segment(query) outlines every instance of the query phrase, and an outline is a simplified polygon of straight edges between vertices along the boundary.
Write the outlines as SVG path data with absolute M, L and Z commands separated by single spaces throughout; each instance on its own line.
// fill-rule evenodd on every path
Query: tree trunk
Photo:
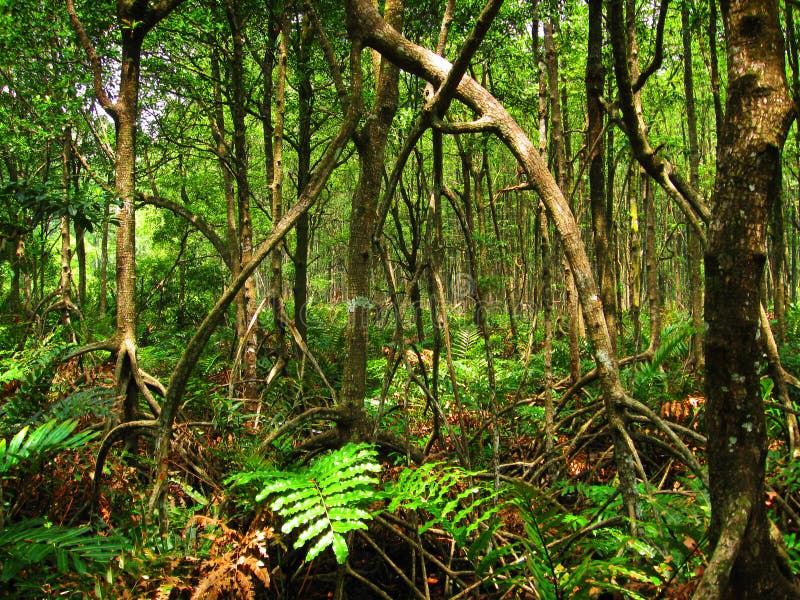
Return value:
M 118 393 L 123 399 L 123 422 L 129 422 L 136 418 L 138 411 L 138 393 L 139 389 L 152 401 L 150 394 L 143 386 L 144 380 L 138 366 L 136 355 L 136 329 L 137 309 L 135 300 L 136 286 L 135 241 L 136 143 L 142 43 L 147 33 L 176 8 L 183 0 L 164 0 L 153 7 L 148 3 L 137 0 L 118 0 L 116 7 L 116 19 L 121 25 L 121 59 L 117 100 L 112 103 L 104 90 L 102 64 L 86 31 L 76 12 L 73 0 L 66 0 L 66 7 L 72 24 L 91 65 L 95 95 L 102 106 L 115 122 L 116 136 L 115 163 L 115 189 L 121 205 L 116 215 L 118 223 L 116 243 L 117 321 L 115 335 L 108 345 L 116 355 L 117 362 L 116 371 Z M 127 449 L 133 451 L 136 445 L 136 436 L 131 434 L 126 437 Z
M 368 119 L 355 137 L 359 161 L 359 180 L 352 198 L 347 263 L 347 300 L 348 319 L 345 344 L 345 355 L 340 402 L 352 418 L 352 422 L 340 424 L 343 439 L 365 436 L 366 431 L 359 431 L 364 425 L 364 407 L 370 300 L 370 274 L 372 266 L 372 238 L 377 206 L 383 181 L 384 155 L 391 123 L 397 110 L 399 69 L 375 53 L 373 62 L 375 82 L 375 100 Z M 403 0 L 387 0 L 384 10 L 385 18 L 393 26 L 399 28 L 402 22 Z
M 115 188 L 122 205 L 117 212 L 116 253 L 117 321 L 116 330 L 118 393 L 124 398 L 123 409 L 123 421 L 128 422 L 137 418 L 138 406 L 138 388 L 135 377 L 137 308 L 136 303 L 135 220 L 135 171 L 140 59 L 143 36 L 137 30 L 123 29 L 122 60 L 120 79 L 119 99 L 116 103 L 116 161 Z M 125 447 L 130 453 L 135 451 L 136 436 L 129 436 Z M 140 14 L 128 11 L 120 16 L 134 21 Z
M 643 171 L 638 179 L 642 187 L 635 186 L 633 178 L 629 181 L 628 194 L 629 200 L 630 234 L 629 249 L 630 253 L 629 260 L 629 278 L 628 282 L 630 315 L 633 327 L 633 341 L 637 354 L 640 347 L 641 329 L 641 293 L 642 271 L 642 251 L 639 212 L 639 192 L 647 189 L 647 175 Z
M 693 369 L 698 373 L 702 372 L 703 366 L 703 295 L 701 265 L 702 251 L 702 243 L 697 233 L 687 224 L 687 235 L 688 255 L 687 264 L 689 276 L 690 304 L 690 312 L 693 329 L 691 340 L 689 361 Z M 700 155 L 697 138 L 697 119 L 694 92 L 693 65 L 689 5 L 685 2 L 681 7 L 683 57 L 684 65 L 684 87 L 686 103 L 687 134 L 689 146 L 689 161 L 690 185 L 696 190 L 700 189 L 699 172 Z
M 75 253 L 78 265 L 78 303 L 82 310 L 86 300 L 87 271 L 86 266 L 86 255 L 85 232 L 84 228 L 78 223 L 74 221 L 73 227 L 75 238 Z
M 246 118 L 246 96 L 244 86 L 244 35 L 242 19 L 242 9 L 239 0 L 229 0 L 226 4 L 226 12 L 232 39 L 233 50 L 231 56 L 231 88 L 229 100 L 233 130 L 233 166 L 237 201 L 239 246 L 241 265 L 247 264 L 252 258 L 253 248 L 252 225 L 251 220 Z M 242 288 L 242 306 L 244 319 L 237 319 L 239 340 L 242 345 L 242 396 L 251 401 L 258 397 L 259 389 L 256 370 L 257 362 L 258 330 L 257 323 L 252 322 L 255 317 L 255 304 L 256 290 L 255 279 L 250 277 Z
M 270 185 L 272 218 L 274 223 L 279 222 L 283 214 L 283 146 L 285 115 L 285 96 L 287 72 L 289 24 L 285 15 L 279 15 L 280 31 L 280 41 L 277 65 L 278 69 L 277 81 L 275 89 L 275 119 L 272 134 L 272 179 Z M 274 372 L 283 374 L 288 357 L 286 344 L 286 323 L 283 299 L 283 249 L 279 245 L 271 252 L 270 263 L 269 297 L 274 319 L 273 340 L 274 350 L 276 355 Z M 262 72 L 272 80 L 272 65 L 266 66 L 267 58 Z M 268 115 L 270 98 L 265 94 L 265 103 Z M 272 86 L 265 85 L 265 89 Z M 265 139 L 267 134 L 265 127 Z
M 60 256 L 61 262 L 59 290 L 62 314 L 62 322 L 68 329 L 71 324 L 72 288 L 73 280 L 71 266 L 72 251 L 71 246 L 71 225 L 68 211 L 60 218 L 61 249 Z M 72 179 L 72 131 L 70 126 L 65 128 L 62 149 L 62 196 L 65 207 L 69 205 L 69 195 Z
M 553 159 L 556 180 L 565 196 L 568 192 L 567 165 L 565 151 L 563 121 L 561 102 L 559 92 L 558 57 L 556 52 L 554 36 L 555 27 L 552 22 L 548 21 L 544 25 L 544 57 L 547 73 L 550 104 L 550 134 L 552 150 L 551 154 Z M 580 310 L 572 270 L 567 260 L 565 260 L 563 269 L 565 285 L 565 302 L 567 310 L 570 356 L 570 377 L 573 382 L 578 382 L 581 373 L 580 358 Z
M 766 259 L 766 227 L 773 204 L 779 199 L 781 151 L 794 114 L 784 71 L 783 41 L 779 24 L 777 0 L 732 0 L 721 3 L 728 57 L 728 88 L 726 114 L 718 147 L 717 170 L 705 260 L 706 283 L 705 317 L 708 327 L 706 342 L 706 415 L 712 519 L 710 537 L 715 550 L 695 598 L 797 598 L 800 593 L 792 581 L 792 576 L 770 540 L 769 523 L 763 499 L 767 441 L 764 409 L 760 386 L 761 355 L 759 332 L 761 285 Z
M 644 258 L 649 316 L 650 320 L 650 338 L 648 352 L 653 356 L 661 344 L 661 297 L 658 274 L 659 266 L 656 248 L 656 220 L 655 191 L 651 181 L 643 174 L 642 181 L 644 202 L 643 206 L 645 225 Z
M 589 163 L 589 190 L 597 276 L 604 313 L 612 345 L 616 351 L 617 312 L 614 275 L 610 246 L 612 215 L 606 210 L 611 204 L 606 201 L 605 176 L 605 152 L 603 122 L 603 110 L 600 100 L 603 95 L 605 72 L 602 55 L 603 39 L 602 14 L 602 0 L 589 0 L 589 11 L 588 20 L 589 26 L 586 75 L 588 125 L 587 130 L 587 159 Z
M 308 16 L 304 15 L 299 47 L 297 68 L 299 81 L 297 86 L 298 100 L 297 195 L 301 196 L 307 184 L 310 173 L 311 151 L 311 118 L 313 107 L 313 93 L 310 57 L 313 30 Z M 307 333 L 308 272 L 309 241 L 309 213 L 303 213 L 298 220 L 295 229 L 296 237 L 295 250 L 293 255 L 295 274 L 293 289 L 295 326 L 302 339 L 306 341 Z
M 101 319 L 105 319 L 107 311 L 108 279 L 108 253 L 109 231 L 110 205 L 107 201 L 104 207 L 104 212 L 101 235 L 100 250 L 100 261 L 98 278 L 99 280 L 99 288 L 98 309 Z
M 786 253 L 783 207 L 781 199 L 782 191 L 779 186 L 778 196 L 772 207 L 770 222 L 770 263 L 772 275 L 772 284 L 773 312 L 776 323 L 774 333 L 776 341 L 780 347 L 785 340 L 786 321 L 785 257 Z M 780 182 L 782 178 L 780 173 L 776 176 Z

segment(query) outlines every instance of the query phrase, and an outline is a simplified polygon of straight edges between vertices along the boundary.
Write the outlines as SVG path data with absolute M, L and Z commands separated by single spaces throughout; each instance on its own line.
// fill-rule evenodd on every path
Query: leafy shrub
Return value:
M 6 435 L 21 428 L 38 412 L 44 410 L 47 404 L 47 397 L 56 368 L 69 346 L 55 341 L 52 334 L 41 340 L 30 338 L 21 350 L 0 354 L 0 384 L 13 384 L 17 386 L 16 392 L 4 401 L 0 409 L 0 435 Z

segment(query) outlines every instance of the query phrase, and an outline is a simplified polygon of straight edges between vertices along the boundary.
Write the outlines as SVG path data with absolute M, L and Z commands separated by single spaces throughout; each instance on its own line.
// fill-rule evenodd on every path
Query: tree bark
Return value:
M 273 222 L 279 222 L 284 212 L 283 191 L 283 152 L 285 117 L 285 99 L 290 28 L 286 14 L 278 15 L 280 41 L 277 64 L 278 71 L 275 89 L 275 98 L 274 127 L 272 133 L 272 179 L 270 183 L 271 199 L 271 210 Z M 288 349 L 286 345 L 286 322 L 283 298 L 283 249 L 279 246 L 272 251 L 270 259 L 269 297 L 274 319 L 273 338 L 273 349 L 276 355 L 274 373 L 283 373 L 288 359 Z M 262 69 L 266 78 L 268 72 L 271 81 L 273 68 Z M 265 95 L 265 103 L 269 114 L 269 97 Z
M 589 179 L 589 191 L 597 277 L 604 314 L 612 345 L 616 351 L 617 312 L 614 273 L 610 246 L 612 217 L 607 211 L 605 180 L 605 152 L 603 118 L 603 109 L 601 103 L 605 81 L 605 71 L 602 55 L 603 40 L 602 11 L 603 0 L 589 0 L 587 63 L 586 71 L 587 111 L 588 124 L 586 141 Z
M 706 420 L 708 435 L 707 447 L 712 515 L 710 538 L 716 550 L 698 590 L 695 598 L 797 598 L 800 593 L 770 539 L 769 524 L 763 499 L 766 451 L 766 426 L 760 386 L 761 359 L 759 337 L 761 285 L 766 259 L 766 227 L 772 206 L 779 198 L 781 150 L 795 113 L 786 80 L 777 0 L 729 0 L 721 3 L 728 57 L 728 88 L 726 112 L 718 147 L 717 170 L 705 260 L 706 280 L 705 318 L 708 325 L 705 354 L 706 366 Z M 748 511 L 740 532 L 736 526 L 743 505 Z
M 244 78 L 244 27 L 240 0 L 228 0 L 225 6 L 232 42 L 231 65 L 231 88 L 229 96 L 229 105 L 233 130 L 233 168 L 236 185 L 236 199 L 238 219 L 238 242 L 241 265 L 247 264 L 253 257 L 253 239 L 250 202 L 250 188 L 248 166 L 248 153 L 246 115 L 246 98 Z M 244 398 L 251 400 L 258 398 L 259 390 L 257 379 L 257 349 L 260 330 L 256 323 L 250 324 L 255 317 L 256 299 L 256 286 L 254 278 L 249 278 L 243 287 L 242 292 L 243 321 L 237 319 L 239 342 L 242 346 L 242 381 L 241 392 Z
M 310 60 L 310 54 L 313 30 L 308 15 L 304 15 L 298 51 L 298 82 L 297 86 L 298 102 L 297 192 L 300 197 L 307 184 L 310 173 L 311 153 L 311 121 L 314 94 Z M 308 277 L 309 237 L 309 213 L 302 213 L 295 226 L 296 240 L 293 257 L 295 272 L 295 277 L 293 286 L 294 314 L 295 325 L 302 339 L 306 341 L 307 329 Z
M 347 298 L 348 322 L 346 330 L 345 354 L 340 401 L 354 422 L 341 427 L 342 439 L 365 435 L 366 431 L 357 431 L 364 424 L 364 406 L 370 299 L 370 277 L 372 265 L 372 239 L 378 201 L 383 180 L 384 156 L 389 130 L 398 106 L 398 89 L 399 69 L 376 53 L 373 58 L 375 84 L 375 99 L 369 117 L 354 138 L 359 159 L 359 180 L 352 198 L 347 263 Z M 403 0 L 388 0 L 383 11 L 388 22 L 397 29 L 402 25 Z
M 695 372 L 702 373 L 703 365 L 703 295 L 701 265 L 702 253 L 702 241 L 694 230 L 687 224 L 687 235 L 688 253 L 687 264 L 689 276 L 690 301 L 689 305 L 693 329 L 690 346 L 690 363 Z M 700 189 L 699 171 L 700 155 L 697 138 L 697 120 L 694 91 L 693 64 L 689 5 L 685 2 L 681 7 L 682 37 L 684 68 L 684 88 L 686 103 L 686 121 L 689 150 L 689 162 L 690 184 L 696 191 Z

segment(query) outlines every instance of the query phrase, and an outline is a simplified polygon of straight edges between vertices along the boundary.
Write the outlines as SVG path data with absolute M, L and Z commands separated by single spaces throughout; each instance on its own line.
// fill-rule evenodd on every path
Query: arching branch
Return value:
M 186 207 L 168 199 L 158 196 L 142 196 L 141 201 L 146 204 L 169 210 L 192 225 L 204 235 L 214 247 L 228 268 L 232 270 L 232 260 L 230 256 L 228 248 L 225 242 L 203 218 L 194 213 Z

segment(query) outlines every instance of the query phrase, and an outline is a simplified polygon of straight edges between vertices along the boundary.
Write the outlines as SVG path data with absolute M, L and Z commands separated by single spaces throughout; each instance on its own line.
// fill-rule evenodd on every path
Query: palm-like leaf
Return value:
M 97 436 L 97 432 L 85 431 L 72 435 L 78 424 L 75 420 L 58 421 L 50 420 L 31 431 L 27 426 L 18 431 L 8 443 L 5 439 L 0 439 L 0 475 L 3 475 L 19 463 L 37 458 L 45 453 L 80 446 Z

